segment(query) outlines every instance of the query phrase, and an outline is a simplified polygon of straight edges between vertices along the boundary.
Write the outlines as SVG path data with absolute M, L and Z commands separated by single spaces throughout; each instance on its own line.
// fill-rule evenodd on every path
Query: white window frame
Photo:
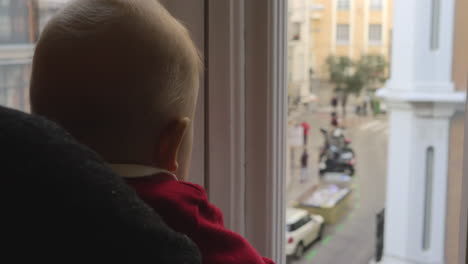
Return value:
M 208 149 L 207 184 L 210 200 L 224 212 L 227 227 L 245 236 L 262 255 L 272 258 L 278 264 L 285 263 L 284 245 L 285 225 L 284 189 L 285 161 L 285 143 L 287 108 L 287 51 L 287 0 L 207 0 L 209 13 L 207 26 L 208 36 L 208 65 L 209 71 L 207 81 L 208 103 Z
M 206 27 L 208 48 L 210 47 L 205 59 L 208 71 L 207 78 L 207 106 L 206 119 L 208 135 L 206 177 L 209 199 L 224 212 L 225 226 L 241 235 L 245 235 L 245 163 L 245 86 L 244 39 L 243 35 L 244 27 L 244 1 L 228 0 L 207 0 L 208 20 Z
M 284 213 L 285 136 L 287 99 L 286 57 L 287 39 L 286 29 L 287 9 L 287 0 L 204 0 L 208 3 L 207 44 L 209 73 L 207 79 L 208 106 L 207 121 L 207 153 L 206 181 L 210 200 L 221 208 L 224 213 L 227 227 L 245 236 L 261 254 L 270 257 L 279 264 L 285 264 L 284 249 L 285 218 Z M 464 190 L 468 190 L 468 168 L 465 167 Z M 461 225 L 466 230 L 467 216 L 463 212 Z M 464 192 L 464 202 L 461 208 L 467 208 L 468 192 Z M 466 247 L 466 236 L 460 240 L 460 246 Z M 465 149 L 468 149 L 468 141 L 465 141 Z M 468 155 L 465 155 L 466 163 L 468 167 Z M 461 252 L 467 253 L 464 247 Z

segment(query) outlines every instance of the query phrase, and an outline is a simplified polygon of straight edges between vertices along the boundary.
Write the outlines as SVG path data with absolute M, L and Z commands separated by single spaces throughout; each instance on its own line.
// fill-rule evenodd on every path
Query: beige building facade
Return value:
M 459 209 L 461 207 L 462 197 L 462 191 L 463 167 L 463 162 L 464 128 L 465 112 L 459 111 L 454 116 L 451 121 L 449 161 L 449 173 L 448 171 L 449 183 L 448 200 L 446 234 L 446 263 L 461 263 L 464 254 L 466 254 L 460 246 L 460 242 L 466 234 L 463 234 L 460 229 L 463 224 L 468 225 L 468 223 L 461 223 L 462 213 Z M 468 17 L 464 14 L 468 8 L 468 0 L 457 0 L 456 4 L 454 32 L 453 59 L 453 76 L 454 88 L 459 91 L 466 91 L 468 87 L 468 51 L 466 48 L 468 45 Z
M 309 0 L 289 0 L 288 3 L 288 93 L 291 105 L 303 103 L 307 103 L 310 93 L 310 84 L 309 71 L 311 67 L 311 63 L 310 61 L 311 55 L 310 44 L 311 46 L 310 23 L 310 14 L 309 10 L 311 5 Z
M 392 21 L 393 13 L 393 0 L 314 0 L 314 4 L 311 10 L 310 34 L 312 38 L 310 49 L 312 55 L 311 60 L 311 64 L 314 71 L 314 78 L 327 80 L 328 76 L 326 64 L 326 60 L 329 55 L 347 56 L 353 59 L 359 59 L 362 55 L 373 54 L 381 54 L 389 61 L 391 50 Z

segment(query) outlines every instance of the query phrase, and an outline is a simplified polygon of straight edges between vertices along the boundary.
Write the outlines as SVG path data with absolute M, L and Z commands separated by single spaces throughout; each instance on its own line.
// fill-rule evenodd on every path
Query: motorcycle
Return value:
M 341 172 L 348 175 L 353 176 L 355 172 L 356 156 L 353 149 L 350 146 L 351 140 L 343 137 L 342 131 L 339 133 L 334 133 L 330 136 L 326 130 L 321 129 L 322 134 L 324 134 L 325 138 L 325 142 L 322 148 L 320 153 L 319 164 L 319 173 L 322 177 L 326 172 Z

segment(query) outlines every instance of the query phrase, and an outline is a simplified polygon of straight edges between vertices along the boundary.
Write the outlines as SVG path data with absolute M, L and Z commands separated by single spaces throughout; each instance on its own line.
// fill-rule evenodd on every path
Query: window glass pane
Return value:
M 337 44 L 348 44 L 350 39 L 349 25 L 347 24 L 338 24 L 337 27 L 336 34 L 336 38 Z
M 0 105 L 6 106 L 26 111 L 29 111 L 29 104 L 28 93 L 32 56 L 32 45 L 37 41 L 40 31 L 51 17 L 54 14 L 69 0 L 0 0 L 0 49 L 2 49 L 2 55 L 0 58 Z
M 0 14 L 0 40 L 7 40 L 11 38 L 12 30 L 11 22 L 9 17 L 4 15 Z
M 369 27 L 369 43 L 372 44 L 381 44 L 382 40 L 382 25 L 378 24 L 371 24 Z
M 337 9 L 342 10 L 346 10 L 350 9 L 350 0 L 338 0 L 337 3 Z
M 7 64 L 5 65 L 0 65 L 0 104 L 6 106 L 21 109 L 26 109 L 30 107 L 28 105 L 27 94 L 29 84 L 29 80 L 30 64 Z
M 292 40 L 300 40 L 301 36 L 301 23 L 297 22 L 296 22 L 292 24 L 291 35 Z
M 375 263 L 379 263 L 396 255 L 404 262 L 433 262 L 460 263 L 458 253 L 466 253 L 460 244 L 460 232 L 466 230 L 466 220 L 460 222 L 460 212 L 468 207 L 462 202 L 462 193 L 468 192 L 462 185 L 464 158 L 465 101 L 467 88 L 468 57 L 467 46 L 468 2 L 461 0 L 417 0 L 417 6 L 391 0 L 344 1 L 338 0 L 304 1 L 312 4 L 308 20 L 303 26 L 309 28 L 307 36 L 304 32 L 300 39 L 309 38 L 306 50 L 291 40 L 289 46 L 295 45 L 288 62 L 292 67 L 288 81 L 289 107 L 286 162 L 286 197 L 289 206 L 308 210 L 312 215 L 313 226 L 325 223 L 323 236 L 326 243 L 314 243 L 301 258 L 286 263 Z M 309 58 L 304 67 L 313 69 L 303 83 L 310 89 L 300 90 L 301 58 Z M 285 249 L 288 255 L 295 255 L 295 250 L 290 242 Z M 411 247 L 401 251 L 401 241 L 411 241 Z M 368 252 L 365 257 L 355 252 Z M 298 14 L 294 10 L 290 10 L 291 16 Z
M 384 7 L 383 6 L 382 0 L 370 0 L 370 8 L 373 10 L 380 10 Z

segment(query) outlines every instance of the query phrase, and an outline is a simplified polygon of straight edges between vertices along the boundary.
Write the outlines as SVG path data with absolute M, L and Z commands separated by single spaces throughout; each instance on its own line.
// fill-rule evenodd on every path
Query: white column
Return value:
M 378 93 L 389 102 L 390 118 L 390 131 L 387 182 L 387 192 L 385 224 L 384 257 L 383 264 L 444 264 L 445 226 L 450 119 L 454 112 L 464 103 L 465 97 L 464 93 L 454 91 L 451 77 L 454 11 L 454 0 L 396 0 L 394 4 L 394 25 L 392 71 L 392 78 L 385 89 Z
M 448 157 L 450 118 L 454 111 L 453 104 L 442 103 L 434 105 L 430 103 L 398 102 L 393 101 L 390 105 L 391 109 L 390 120 L 389 160 L 388 169 L 385 232 L 385 263 L 432 263 L 444 263 L 445 223 L 446 208 Z

